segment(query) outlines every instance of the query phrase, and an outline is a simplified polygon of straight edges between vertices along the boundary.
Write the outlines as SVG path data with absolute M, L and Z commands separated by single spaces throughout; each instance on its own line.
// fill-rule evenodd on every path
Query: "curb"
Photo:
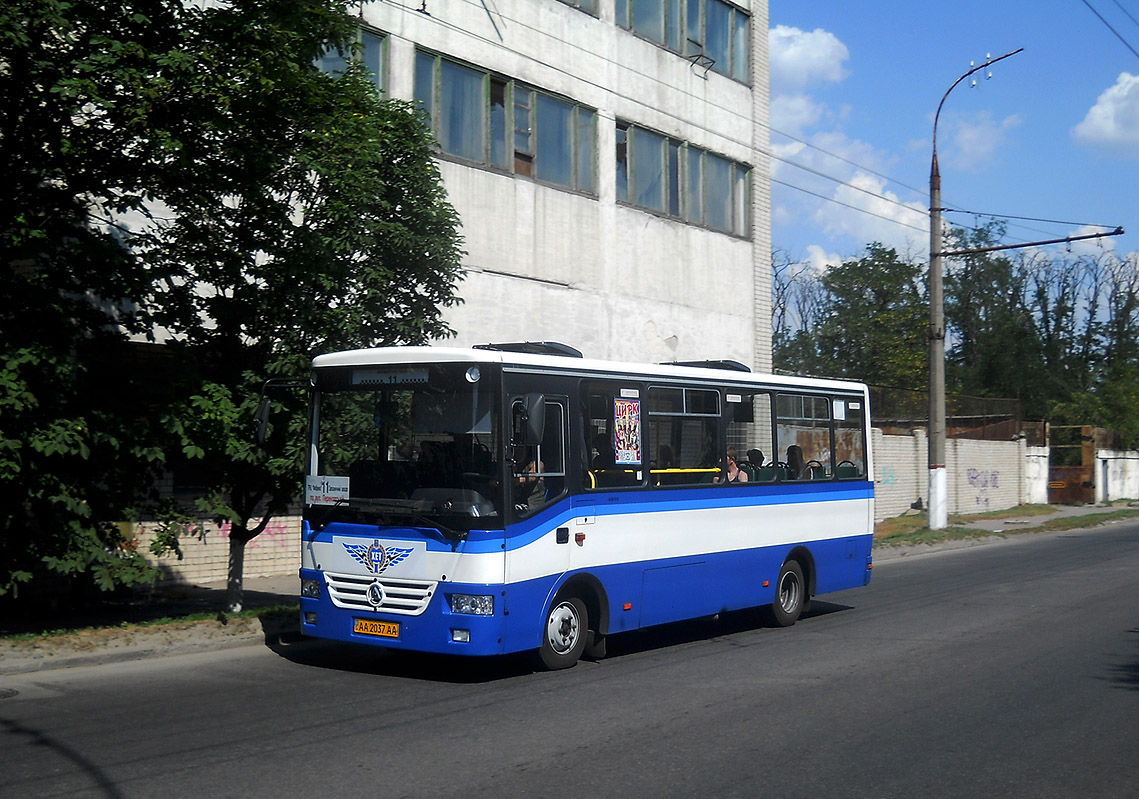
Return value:
M 257 645 L 270 645 L 300 638 L 299 623 L 291 614 L 268 614 L 257 618 L 233 619 L 224 624 L 212 619 L 188 622 L 179 622 L 153 627 L 111 628 L 86 630 L 43 639 L 0 642 L 0 676 L 24 674 L 83 666 L 107 664 L 179 654 L 185 654 Z

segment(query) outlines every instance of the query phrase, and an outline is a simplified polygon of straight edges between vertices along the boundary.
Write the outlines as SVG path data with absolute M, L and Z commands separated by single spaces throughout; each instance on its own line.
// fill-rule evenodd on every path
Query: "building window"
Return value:
M 723 0 L 614 0 L 617 24 L 686 57 L 703 57 L 712 70 L 742 82 L 749 80 L 750 27 L 748 14 Z
M 533 87 L 421 50 L 416 57 L 415 95 L 429 116 L 434 134 L 443 153 L 584 192 L 595 193 L 596 111 Z
M 315 63 L 320 71 L 334 75 L 343 73 L 350 59 L 358 58 L 374 78 L 377 89 L 382 91 L 384 86 L 383 60 L 383 52 L 385 37 L 377 33 L 361 29 L 356 50 L 347 52 L 334 48 L 329 48 Z
M 748 167 L 702 149 L 631 124 L 618 122 L 616 134 L 617 200 L 692 223 L 741 236 L 748 235 Z

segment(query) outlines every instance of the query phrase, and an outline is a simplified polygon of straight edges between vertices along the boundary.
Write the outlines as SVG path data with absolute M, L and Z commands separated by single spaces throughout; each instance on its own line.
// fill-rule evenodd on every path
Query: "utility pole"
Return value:
M 931 530 L 944 529 L 948 523 L 946 453 L 945 382 L 945 335 L 943 293 L 943 265 L 941 215 L 941 183 L 937 155 L 937 126 L 942 106 L 954 88 L 968 77 L 996 62 L 1021 52 L 1023 48 L 1018 49 L 987 61 L 971 69 L 956 80 L 942 97 L 935 113 L 930 181 L 930 260 L 929 283 L 930 309 L 929 344 L 929 411 L 928 456 L 929 477 L 928 490 L 928 525 Z

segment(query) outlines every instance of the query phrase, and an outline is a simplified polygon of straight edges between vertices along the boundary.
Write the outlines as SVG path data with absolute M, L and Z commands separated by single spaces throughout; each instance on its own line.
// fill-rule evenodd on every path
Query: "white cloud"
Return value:
M 846 184 L 838 186 L 833 193 L 834 202 L 823 203 L 817 210 L 815 216 L 816 221 L 828 235 L 845 236 L 862 245 L 875 241 L 896 249 L 901 256 L 928 252 L 928 211 L 921 202 L 901 202 L 898 195 L 886 189 L 883 179 L 863 173 L 856 173 Z
M 797 94 L 777 95 L 771 99 L 770 108 L 771 127 L 796 136 L 801 136 L 805 128 L 817 125 L 824 115 L 826 107 L 814 101 L 809 95 Z
M 816 275 L 821 274 L 829 268 L 843 264 L 843 259 L 838 253 L 829 253 L 821 246 L 812 244 L 807 247 L 806 261 L 809 265 L 811 272 Z
M 991 165 L 998 149 L 1006 142 L 1009 133 L 1022 123 L 1021 115 L 1010 115 L 997 122 L 987 110 L 971 115 L 954 115 L 942 121 L 942 135 L 948 134 L 948 147 L 939 146 L 939 160 L 943 164 L 959 170 L 974 173 L 983 171 Z
M 849 57 L 849 49 L 833 34 L 820 28 L 810 32 L 784 25 L 779 25 L 769 31 L 770 75 L 772 94 L 800 91 L 808 86 L 841 81 L 847 74 L 843 64 Z
M 795 237 L 810 236 L 827 248 L 834 248 L 838 242 L 850 245 L 854 253 L 873 240 L 897 249 L 900 254 L 925 253 L 928 246 L 928 199 L 902 203 L 896 191 L 887 191 L 888 181 L 865 171 L 872 170 L 887 173 L 893 165 L 892 157 L 863 141 L 849 138 L 841 132 L 831 131 L 810 136 L 810 147 L 798 142 L 773 147 L 774 154 L 815 171 L 805 171 L 777 159 L 772 164 L 772 176 L 802 190 L 777 184 L 773 186 L 773 234 L 777 243 L 785 233 Z M 816 244 L 817 252 L 812 253 L 812 261 L 822 264 L 828 257 L 832 263 L 842 263 L 838 256 L 826 253 Z M 862 164 L 866 169 L 858 169 L 852 164 Z M 798 227 L 798 233 L 791 233 L 791 227 Z
M 1115 84 L 1101 94 L 1082 122 L 1072 130 L 1073 138 L 1079 143 L 1095 147 L 1099 147 L 1134 156 L 1139 156 L 1139 76 L 1125 72 L 1120 74 Z

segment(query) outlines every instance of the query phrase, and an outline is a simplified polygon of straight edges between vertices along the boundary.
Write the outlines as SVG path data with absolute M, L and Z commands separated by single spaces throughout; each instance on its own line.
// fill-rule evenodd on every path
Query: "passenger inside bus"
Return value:
M 787 476 L 789 480 L 797 480 L 806 479 L 809 475 L 807 467 L 801 447 L 797 445 L 790 445 L 787 451 L 787 464 L 788 474 Z
M 733 447 L 727 448 L 727 463 L 726 476 L 723 478 L 725 483 L 743 483 L 748 482 L 749 478 L 748 474 L 737 461 L 737 450 Z M 715 482 L 719 482 L 721 479 L 718 475 Z

